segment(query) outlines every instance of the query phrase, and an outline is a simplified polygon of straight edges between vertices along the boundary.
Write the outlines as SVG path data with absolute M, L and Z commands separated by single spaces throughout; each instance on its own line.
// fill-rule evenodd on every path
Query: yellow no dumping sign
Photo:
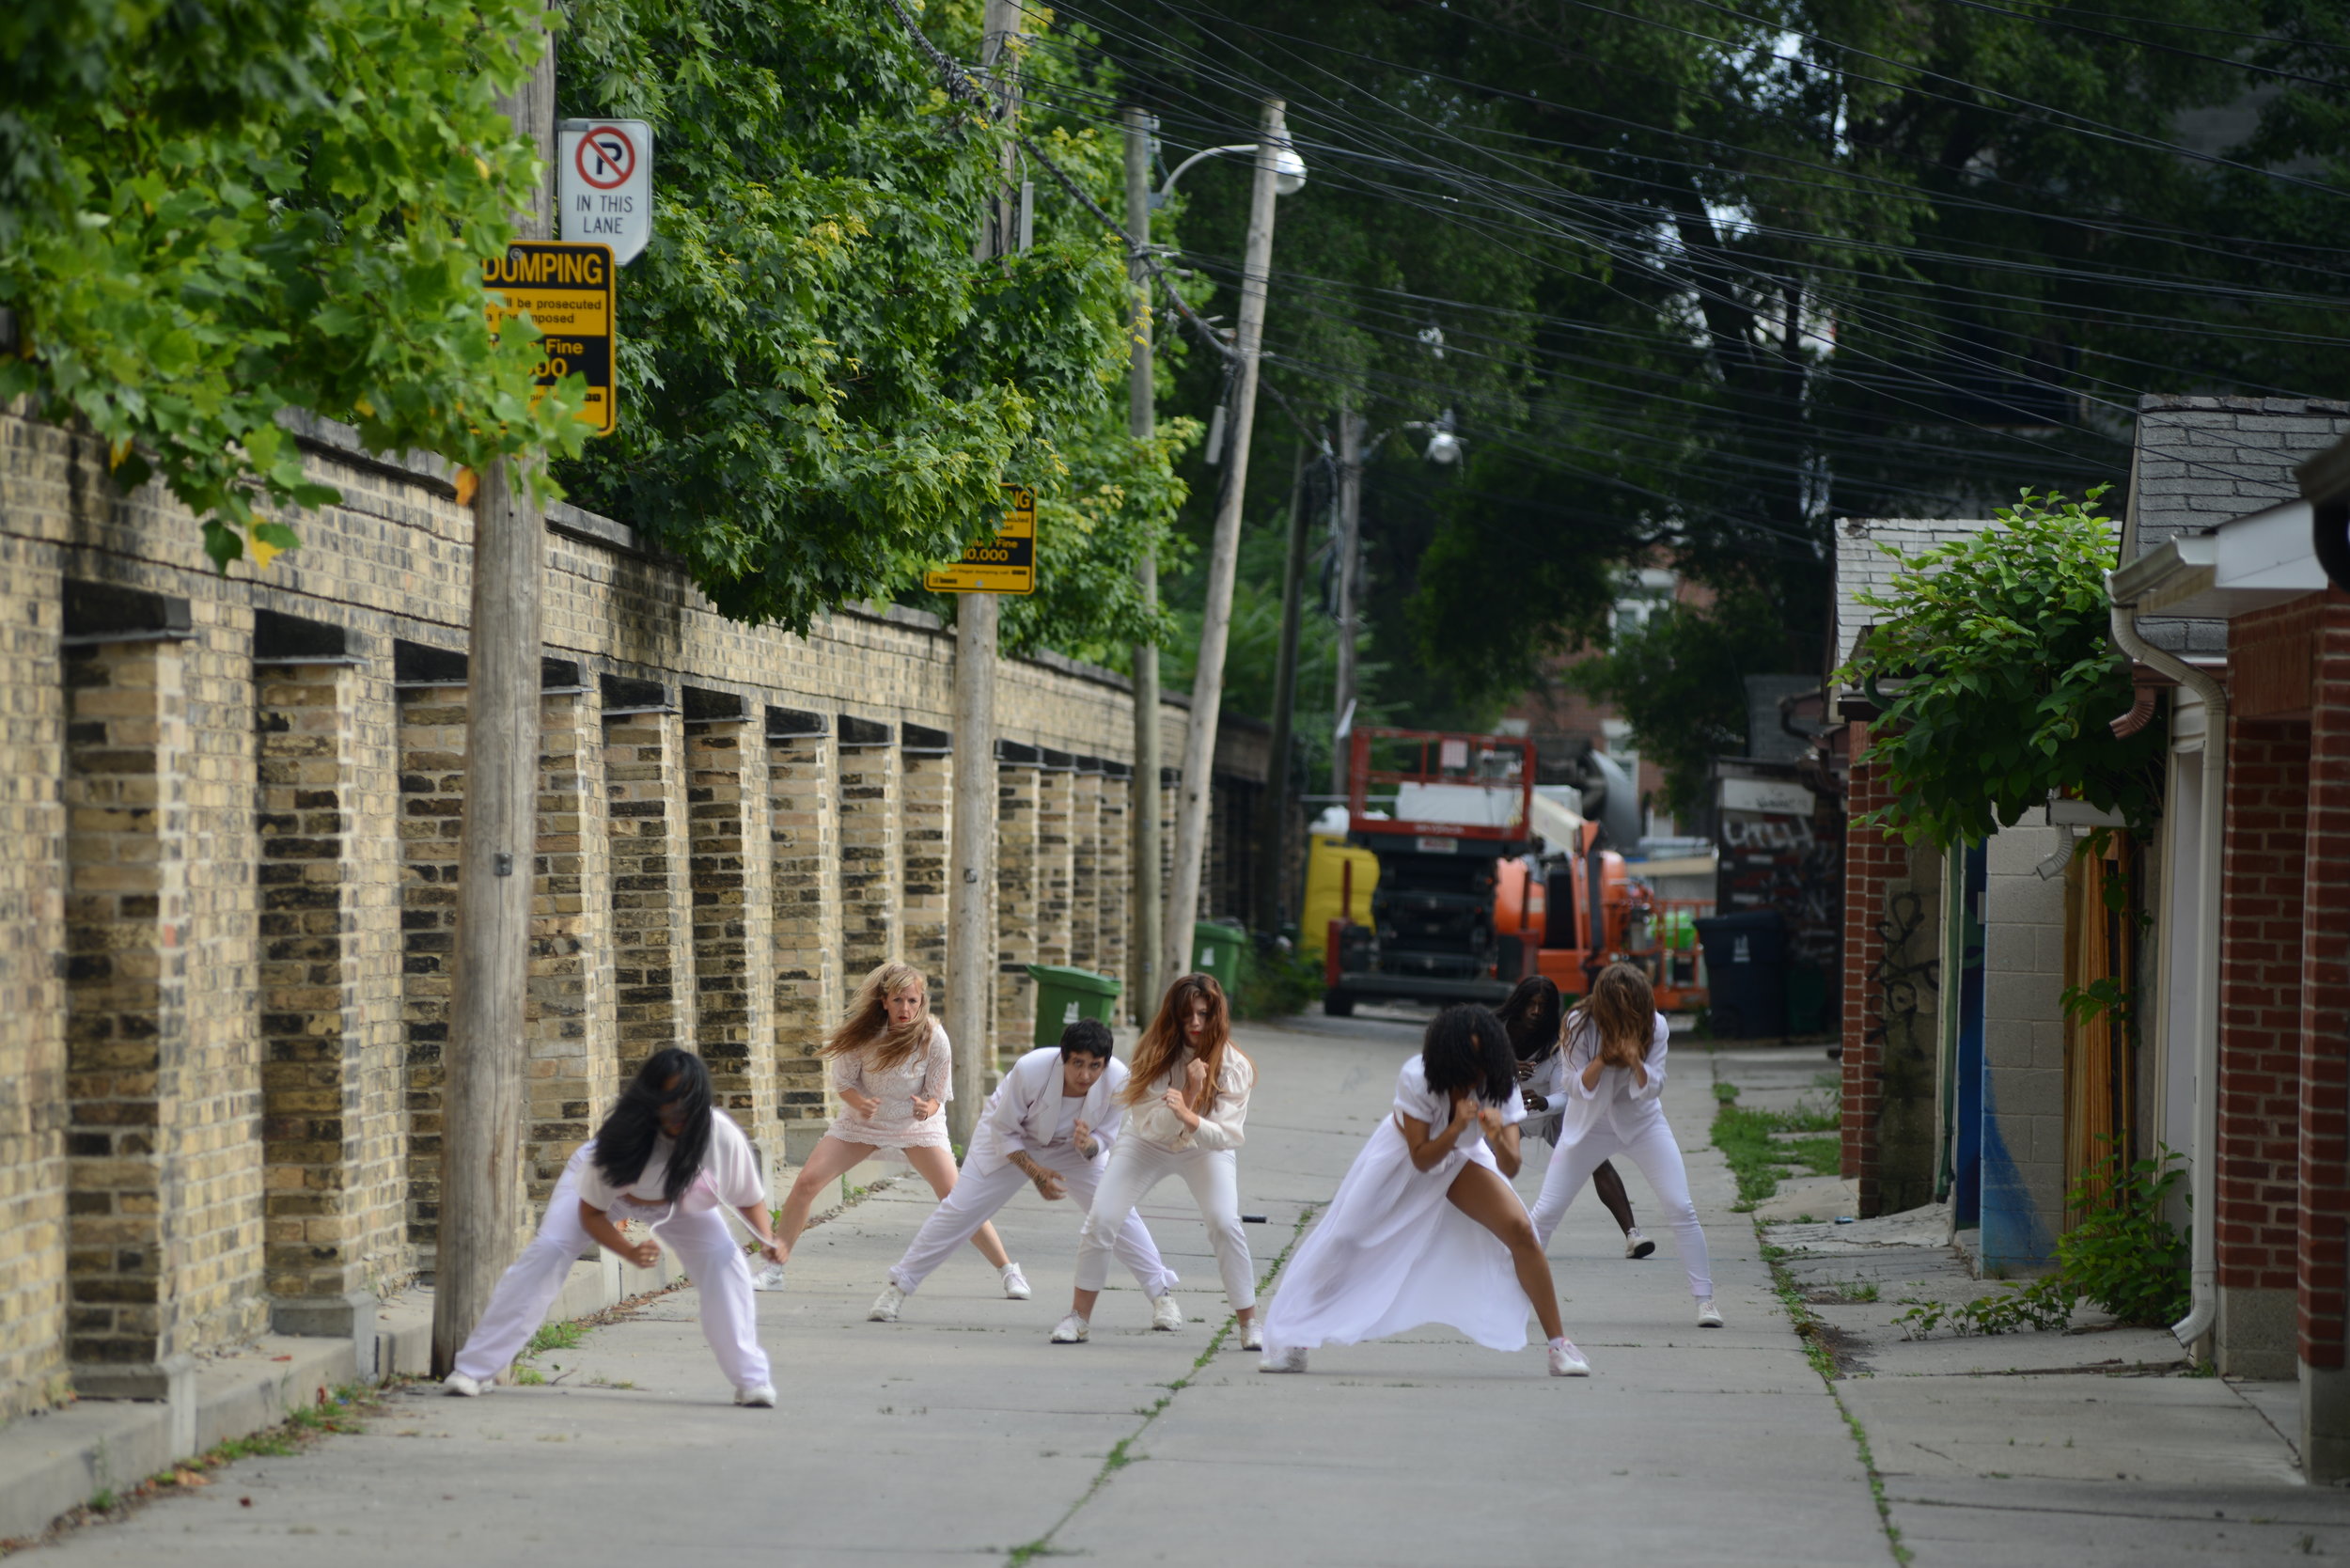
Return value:
M 993 540 L 967 547 L 961 560 L 954 566 L 925 572 L 924 587 L 933 592 L 980 592 L 1023 595 L 1032 594 L 1035 585 L 1035 493 L 1031 487 L 1006 482 L 1002 487 L 1008 504 L 1003 523 Z
M 618 421 L 613 353 L 616 329 L 615 269 L 611 246 L 597 242 L 518 241 L 482 263 L 491 331 L 496 333 L 507 319 L 526 313 L 543 336 L 538 381 L 541 395 L 570 374 L 580 374 L 587 380 L 587 402 L 579 416 L 600 434 L 610 434 Z

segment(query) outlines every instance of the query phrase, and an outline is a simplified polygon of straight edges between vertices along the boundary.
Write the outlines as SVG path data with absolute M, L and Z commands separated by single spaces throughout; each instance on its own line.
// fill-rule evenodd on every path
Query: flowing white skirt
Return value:
M 1324 1212 L 1281 1271 L 1264 1322 L 1265 1352 L 1359 1342 L 1440 1323 L 1492 1349 L 1513 1352 L 1527 1346 L 1528 1304 L 1501 1240 L 1450 1203 L 1448 1194 L 1452 1182 L 1470 1160 L 1498 1172 L 1492 1154 L 1481 1142 L 1465 1153 L 1455 1152 L 1429 1172 L 1415 1170 L 1402 1135 L 1391 1114 L 1371 1137 Z

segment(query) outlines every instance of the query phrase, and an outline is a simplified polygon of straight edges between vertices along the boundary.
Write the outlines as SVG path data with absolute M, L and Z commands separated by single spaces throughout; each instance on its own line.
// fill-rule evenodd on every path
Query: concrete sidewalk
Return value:
M 1894 1321 L 1914 1303 L 1970 1301 L 2002 1287 L 1972 1277 L 1936 1210 L 1840 1227 L 1834 1216 L 1851 1212 L 1847 1184 L 1828 1178 L 1787 1183 L 1762 1209 L 1767 1237 L 1835 1349 L 1838 1394 L 1867 1435 L 1902 1542 L 1920 1567 L 2062 1563 L 2071 1568 L 2193 1565 L 2350 1554 L 2350 1493 L 2303 1485 L 2293 1443 L 2298 1401 L 2295 1385 L 2249 1383 L 2196 1375 L 2167 1331 L 2123 1327 L 2085 1309 L 2071 1331 L 1912 1341 Z M 1824 1060 L 1814 1052 L 1727 1047 L 1713 1058 L 1717 1077 L 1739 1086 L 1742 1106 L 1783 1109 L 1812 1092 Z
M 1194 1319 L 1182 1335 L 1153 1334 L 1132 1281 L 1114 1276 L 1087 1346 L 1050 1347 L 1044 1336 L 1065 1309 L 1077 1214 L 1025 1194 L 998 1222 L 1038 1290 L 1031 1303 L 1006 1303 L 977 1254 L 948 1262 L 891 1326 L 866 1324 L 864 1311 L 930 1200 L 909 1177 L 807 1234 L 786 1292 L 759 1298 L 783 1408 L 737 1410 L 697 1335 L 693 1293 L 682 1290 L 538 1363 L 551 1384 L 456 1402 L 421 1388 L 395 1393 L 367 1433 L 221 1471 L 212 1485 L 54 1547 L 62 1561 L 222 1568 L 316 1562 L 472 1564 L 501 1561 L 878 1563 L 964 1562 L 1025 1547 L 1109 1563 L 1410 1565 L 1449 1559 L 1533 1568 L 1574 1557 L 1602 1562 L 1886 1564 L 1891 1558 L 1850 1428 L 1779 1310 L 1755 1237 L 1704 1135 L 1712 1105 L 1701 1052 L 1686 1051 L 1666 1100 L 1688 1154 L 1729 1327 L 1699 1331 L 1672 1249 L 1634 1264 L 1598 1204 L 1579 1201 L 1552 1248 L 1570 1327 L 1597 1368 L 1590 1381 L 1545 1378 L 1539 1346 L 1504 1357 L 1438 1331 L 1318 1354 L 1309 1377 L 1265 1378 L 1232 1338 L 1210 1349 L 1226 1318 L 1201 1228 L 1172 1183 L 1146 1209 Z M 1261 1073 L 1241 1171 L 1261 1272 L 1289 1246 L 1308 1207 L 1324 1200 L 1380 1117 L 1418 1029 L 1362 1017 L 1242 1033 Z

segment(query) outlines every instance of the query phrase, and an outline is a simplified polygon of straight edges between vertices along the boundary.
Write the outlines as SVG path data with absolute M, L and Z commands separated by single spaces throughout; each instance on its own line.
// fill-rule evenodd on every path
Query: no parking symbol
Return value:
M 610 244 L 615 264 L 625 264 L 642 253 L 650 239 L 651 213 L 650 194 L 651 132 L 647 121 L 566 119 L 558 130 L 557 165 L 561 232 L 563 239 Z

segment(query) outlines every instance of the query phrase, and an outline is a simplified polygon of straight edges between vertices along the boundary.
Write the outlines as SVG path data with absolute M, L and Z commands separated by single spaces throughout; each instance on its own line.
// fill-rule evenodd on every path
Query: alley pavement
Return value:
M 1066 1308 L 1077 1213 L 1025 1193 L 997 1220 L 1037 1294 L 1010 1303 L 975 1252 L 948 1262 L 886 1326 L 864 1313 L 931 1200 L 904 1168 L 804 1239 L 786 1293 L 758 1298 L 782 1407 L 737 1409 L 700 1341 L 691 1289 L 673 1292 L 532 1364 L 549 1382 L 454 1401 L 427 1385 L 391 1391 L 363 1433 L 216 1470 L 212 1483 L 45 1549 L 67 1564 L 266 1568 L 276 1564 L 932 1563 L 1068 1556 L 1097 1562 L 1424 1567 L 1428 1562 L 1882 1565 L 1894 1560 L 1848 1410 L 1875 1442 L 1893 1520 L 1921 1563 L 2201 1562 L 2350 1550 L 2342 1495 L 2302 1489 L 2253 1399 L 2216 1380 L 2070 1372 L 2041 1377 L 1851 1375 L 1825 1384 L 1778 1301 L 1754 1231 L 1707 1137 L 1715 1073 L 1792 1099 L 1822 1064 L 1815 1053 L 1708 1054 L 1680 1049 L 1666 1097 L 1707 1227 L 1725 1329 L 1699 1330 L 1665 1225 L 1656 1257 L 1631 1263 L 1606 1213 L 1585 1194 L 1551 1247 L 1569 1329 L 1595 1365 L 1590 1380 L 1545 1378 L 1540 1345 L 1504 1356 L 1440 1330 L 1316 1353 L 1308 1377 L 1265 1377 L 1230 1332 L 1202 1230 L 1179 1184 L 1166 1184 L 1146 1209 L 1191 1320 L 1180 1336 L 1151 1332 L 1141 1294 L 1115 1270 L 1085 1346 L 1050 1346 L 1045 1336 Z M 1240 1176 L 1261 1277 L 1271 1272 L 1381 1117 L 1419 1030 L 1407 1020 L 1362 1016 L 1240 1031 L 1260 1070 Z M 2134 1441 L 2107 1483 L 2081 1448 L 2001 1449 L 2109 1388 L 2119 1420 L 2066 1428 L 2079 1443 Z M 2169 1443 L 2151 1435 L 2185 1419 L 2200 1436 Z M 1653 1207 L 1644 1184 L 1626 1170 L 1635 1207 Z

